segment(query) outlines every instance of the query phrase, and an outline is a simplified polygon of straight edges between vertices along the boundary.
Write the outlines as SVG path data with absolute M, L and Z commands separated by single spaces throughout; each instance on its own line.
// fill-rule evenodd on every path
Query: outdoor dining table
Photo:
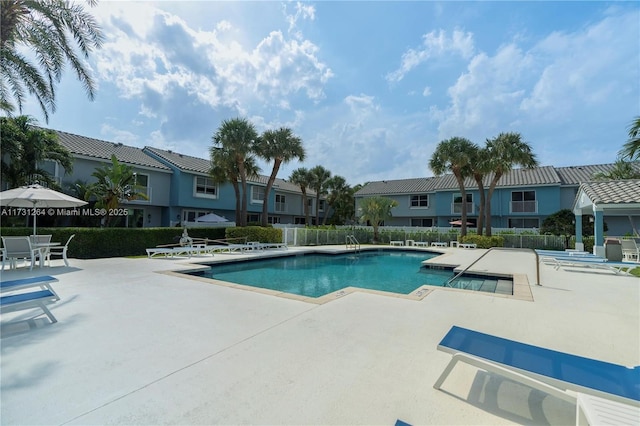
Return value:
M 50 242 L 48 243 L 32 243 L 32 247 L 39 249 L 40 253 L 39 260 L 39 266 L 41 269 L 44 265 L 44 259 L 46 256 L 49 250 L 49 248 L 59 246 L 62 244 L 59 242 Z

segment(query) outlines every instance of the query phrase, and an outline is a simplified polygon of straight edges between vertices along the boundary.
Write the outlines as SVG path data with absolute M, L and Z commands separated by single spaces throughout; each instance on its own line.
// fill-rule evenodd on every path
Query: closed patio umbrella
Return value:
M 87 202 L 37 184 L 33 184 L 0 192 L 0 206 L 6 207 L 25 208 L 33 209 L 33 232 L 36 236 L 36 209 L 43 208 L 55 208 L 76 207 L 86 205 Z

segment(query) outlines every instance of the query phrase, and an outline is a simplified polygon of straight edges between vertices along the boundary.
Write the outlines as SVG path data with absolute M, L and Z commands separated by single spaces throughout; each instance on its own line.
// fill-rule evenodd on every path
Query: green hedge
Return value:
M 248 226 L 246 227 L 232 227 L 226 228 L 226 238 L 231 239 L 237 239 L 239 240 L 243 238 L 247 241 L 256 241 L 264 243 L 281 243 L 283 240 L 283 236 L 282 229 L 278 229 L 271 227 Z
M 475 235 L 466 235 L 468 236 L 463 237 L 461 242 L 467 244 L 476 244 L 478 248 L 483 248 L 487 249 L 493 247 L 504 247 L 504 238 L 501 236 L 491 236 L 491 237 Z
M 68 257 L 86 259 L 146 255 L 145 249 L 161 245 L 178 243 L 182 233 L 182 228 L 84 228 L 42 228 L 37 229 L 38 235 L 51 234 L 53 242 L 66 243 L 71 234 L 76 234 L 69 246 Z M 225 239 L 225 228 L 194 228 L 188 230 L 189 236 L 193 238 Z M 27 236 L 33 233 L 32 228 L 20 227 L 5 227 L 0 229 L 1 236 Z

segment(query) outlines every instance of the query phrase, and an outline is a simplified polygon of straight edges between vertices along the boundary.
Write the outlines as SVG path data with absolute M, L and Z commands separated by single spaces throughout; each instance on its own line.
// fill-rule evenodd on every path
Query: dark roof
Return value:
M 590 181 L 593 179 L 593 175 L 597 173 L 606 173 L 615 167 L 615 164 L 599 164 L 595 165 L 574 166 L 560 167 L 555 167 L 556 171 L 560 177 L 562 185 L 578 185 L 581 183 Z M 631 163 L 633 168 L 640 172 L 640 162 L 636 161 L 636 162 Z
M 125 145 L 121 143 L 115 143 L 77 135 L 57 130 L 52 130 L 59 136 L 59 142 L 73 154 L 75 155 L 110 161 L 112 156 L 115 155 L 118 161 L 130 165 L 140 166 L 162 170 L 170 171 L 170 168 L 145 153 L 139 148 Z
M 145 147 L 144 150 L 154 154 L 183 171 L 196 173 L 208 176 L 211 166 L 210 160 L 204 159 L 157 148 L 153 147 Z M 274 182 L 274 189 L 284 191 L 299 193 L 301 192 L 300 187 L 277 177 Z M 248 180 L 251 182 L 266 185 L 268 181 L 268 176 L 260 175 L 256 178 Z M 315 191 L 307 190 L 308 195 L 315 195 Z
M 527 169 L 514 169 L 503 175 L 498 182 L 497 187 L 524 186 L 545 185 L 558 184 L 560 179 L 552 166 L 544 166 Z M 441 176 L 436 186 L 436 190 L 455 190 L 459 188 L 458 184 L 453 173 Z M 465 188 L 477 188 L 477 184 L 473 178 L 467 178 L 465 181 Z M 491 173 L 484 177 L 483 182 L 486 188 L 488 187 L 495 174 Z
M 502 176 L 498 182 L 498 187 L 558 185 L 577 186 L 584 182 L 592 181 L 593 174 L 610 171 L 615 165 L 613 164 L 558 167 L 548 166 L 514 169 Z M 398 194 L 409 194 L 447 190 L 457 190 L 459 186 L 453 174 L 447 174 L 439 177 L 429 178 L 420 178 L 369 182 L 361 190 L 357 192 L 355 196 L 387 195 Z M 478 188 L 475 180 L 471 178 L 465 178 L 465 188 Z M 488 174 L 483 180 L 485 187 L 489 186 L 494 174 Z M 631 164 L 640 173 L 640 160 Z
M 413 179 L 408 179 L 383 181 L 369 182 L 356 193 L 360 196 L 369 195 L 379 195 L 405 193 L 413 193 L 418 194 L 422 193 L 433 192 L 435 188 L 435 184 L 438 178 L 417 178 Z
M 200 158 L 178 153 L 168 150 L 163 150 L 158 148 L 146 146 L 144 150 L 152 153 L 181 170 L 204 174 L 208 174 L 211 168 L 211 164 L 210 160 Z
M 640 179 L 631 179 L 629 180 L 596 181 L 584 183 L 580 185 L 579 191 L 583 191 L 594 204 L 635 204 L 640 203 Z

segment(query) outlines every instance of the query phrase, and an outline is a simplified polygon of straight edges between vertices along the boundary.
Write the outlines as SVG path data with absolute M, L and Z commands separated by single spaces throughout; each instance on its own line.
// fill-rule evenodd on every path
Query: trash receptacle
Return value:
M 621 241 L 617 239 L 613 238 L 606 238 L 604 244 L 605 253 L 605 257 L 610 261 L 622 261 L 622 248 Z

